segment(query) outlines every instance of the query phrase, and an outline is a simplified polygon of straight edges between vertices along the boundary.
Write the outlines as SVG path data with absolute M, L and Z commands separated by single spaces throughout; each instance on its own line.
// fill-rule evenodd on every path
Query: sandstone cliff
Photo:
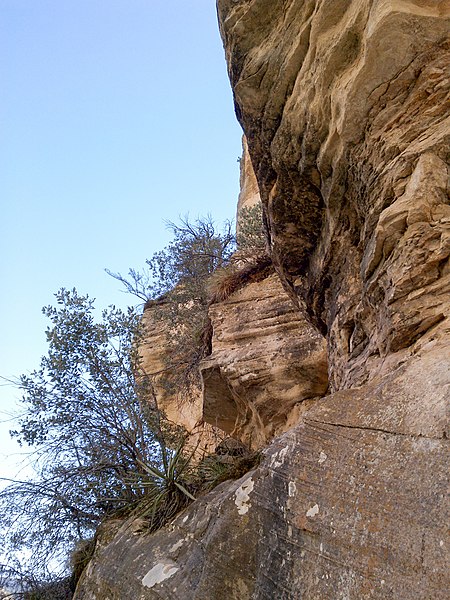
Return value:
M 250 284 L 233 294 L 226 301 L 210 306 L 210 315 L 213 327 L 212 354 L 202 362 L 201 369 L 203 381 L 203 414 L 206 421 L 219 427 L 234 437 L 238 438 L 251 447 L 260 448 L 295 417 L 308 400 L 322 395 L 326 392 L 328 385 L 325 343 L 322 337 L 295 307 L 281 285 L 277 275 L 272 275 L 261 281 Z
M 248 141 L 248 152 L 261 196 L 271 253 L 283 290 L 274 276 L 233 294 L 223 305 L 212 306 L 213 352 L 204 364 L 204 413 L 226 430 L 264 442 L 292 424 L 265 449 L 263 464 L 237 482 L 226 482 L 190 506 L 171 525 L 151 536 L 138 535 L 128 523 L 101 536 L 95 555 L 78 587 L 76 599 L 156 598 L 209 600 L 242 599 L 445 599 L 449 589 L 446 491 L 448 455 L 448 403 L 450 396 L 450 209 L 448 197 L 449 99 L 450 82 L 448 41 L 450 2 L 428 0 L 218 0 L 218 14 L 238 116 Z M 326 342 L 330 389 L 323 377 Z

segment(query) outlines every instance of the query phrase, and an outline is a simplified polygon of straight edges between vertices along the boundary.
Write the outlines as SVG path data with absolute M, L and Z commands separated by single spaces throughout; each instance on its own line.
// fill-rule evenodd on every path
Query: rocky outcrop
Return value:
M 431 0 L 335 0 L 218 0 L 218 13 L 238 116 L 248 140 L 248 149 L 261 197 L 272 257 L 286 293 L 326 339 L 331 393 L 304 405 L 299 422 L 271 443 L 260 466 L 237 482 L 227 482 L 194 503 L 168 527 L 152 536 L 133 535 L 130 523 L 122 526 L 112 541 L 100 546 L 78 589 L 76 598 L 149 598 L 215 600 L 415 599 L 444 600 L 449 590 L 446 487 L 448 456 L 448 404 L 450 396 L 450 210 L 448 199 L 449 102 L 448 3 Z M 235 325 L 220 322 L 227 312 L 236 320 L 235 306 L 246 294 L 244 289 L 222 309 L 215 308 L 216 343 L 209 368 L 219 370 L 217 406 L 235 384 L 243 391 L 249 374 L 260 372 L 259 390 L 248 389 L 254 406 L 264 397 L 289 395 L 275 376 L 268 394 L 262 381 L 269 368 L 261 358 L 247 368 L 243 344 L 226 351 L 226 334 Z M 282 377 L 288 377 L 288 361 L 281 355 Z M 270 312 L 270 299 L 260 311 L 261 318 Z
M 440 428 L 436 423 L 419 435 L 413 421 L 420 418 L 408 389 L 415 368 L 396 373 L 384 386 L 338 393 L 317 403 L 305 416 L 303 422 L 276 440 L 266 452 L 264 464 L 238 481 L 226 483 L 196 502 L 176 519 L 172 525 L 150 536 L 137 533 L 127 522 L 108 544 L 100 541 L 95 556 L 78 587 L 77 600 L 118 600 L 135 598 L 175 600 L 324 599 L 414 599 L 445 600 L 448 591 L 446 524 L 446 464 L 443 459 L 444 441 L 439 438 Z M 401 409 L 403 420 L 402 435 L 397 432 L 397 413 L 386 419 L 385 404 L 391 405 L 391 398 Z M 435 362 L 428 393 L 441 393 L 442 374 Z M 367 427 L 366 405 L 372 405 L 371 425 Z
M 210 315 L 213 328 L 212 353 L 201 365 L 203 384 L 203 415 L 205 420 L 255 448 L 261 448 L 288 424 L 299 415 L 305 401 L 324 394 L 328 386 L 326 352 L 324 339 L 295 307 L 281 285 L 277 275 L 271 275 L 262 281 L 251 283 L 233 294 L 224 301 L 210 306 Z
M 156 402 L 158 408 L 164 415 L 170 424 L 183 428 L 187 436 L 186 441 L 187 446 L 195 450 L 195 454 L 200 460 L 207 452 L 212 452 L 224 437 L 224 432 L 205 422 L 203 415 L 203 396 L 201 387 L 197 385 L 191 385 L 188 391 L 174 376 L 170 368 L 171 348 L 169 343 L 170 329 L 170 322 L 165 311 L 164 301 L 150 303 L 144 311 L 142 318 L 142 325 L 144 333 L 140 339 L 138 348 L 140 357 L 139 368 L 142 375 L 151 382 L 153 392 L 149 394 L 144 384 L 141 402 L 150 402 L 151 406 Z
M 241 212 L 243 208 L 251 208 L 261 202 L 260 194 L 258 185 L 249 153 L 247 141 L 245 136 L 242 137 L 242 155 L 240 159 L 240 191 L 238 199 L 237 214 L 236 224 L 239 232 L 239 220 Z
M 219 0 L 218 9 L 238 118 L 243 126 L 263 202 L 273 258 L 288 290 L 303 302 L 317 327 L 327 335 L 332 389 L 360 385 L 378 373 L 387 355 L 407 347 L 423 332 L 448 316 L 449 209 L 446 198 L 447 167 L 445 163 L 449 140 L 448 109 L 449 70 L 448 38 L 450 6 L 447 1 L 339 1 L 331 4 L 317 0 L 255 0 L 242 2 Z
M 145 331 L 139 345 L 141 360 L 140 367 L 151 378 L 158 406 L 172 423 L 182 426 L 191 434 L 192 443 L 198 444 L 201 451 L 214 449 L 224 432 L 252 448 L 261 448 L 277 434 L 295 423 L 311 399 L 324 395 L 328 387 L 328 379 L 325 340 L 296 307 L 271 269 L 264 269 L 248 279 L 239 289 L 220 302 L 212 303 L 208 311 L 212 327 L 211 354 L 200 365 L 202 387 L 190 387 L 188 396 L 174 377 L 170 365 L 171 348 L 169 342 L 171 334 L 170 316 L 165 309 L 164 300 L 148 303 L 141 320 Z M 246 216 L 242 209 L 251 208 L 260 203 L 258 186 L 244 135 L 243 140 L 243 153 L 240 163 L 240 187 L 237 224 Z M 237 270 L 246 267 L 247 263 L 241 264 L 236 254 Z

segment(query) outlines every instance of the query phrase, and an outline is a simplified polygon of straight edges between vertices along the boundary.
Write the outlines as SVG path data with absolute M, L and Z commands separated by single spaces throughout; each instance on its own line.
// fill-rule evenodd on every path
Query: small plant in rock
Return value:
M 204 458 L 199 464 L 197 468 L 198 479 L 201 483 L 202 490 L 210 490 L 220 483 L 232 479 L 238 479 L 258 465 L 261 459 L 261 452 L 256 452 L 246 451 L 241 455 L 233 456 L 214 453 Z
M 263 280 L 273 272 L 272 260 L 267 253 L 266 242 L 263 225 L 262 210 L 261 204 L 259 203 L 251 207 L 245 207 L 240 210 L 238 217 L 237 250 L 226 265 L 213 273 L 208 282 L 209 299 L 211 303 L 224 301 L 232 294 L 248 284 Z
M 271 259 L 266 255 L 257 256 L 250 262 L 239 263 L 235 262 L 230 263 L 227 267 L 217 270 L 211 277 L 208 282 L 209 300 L 211 304 L 224 301 L 232 294 L 248 284 L 261 281 L 274 272 L 274 270 Z
M 226 438 L 219 443 L 214 453 L 206 455 L 200 461 L 196 455 L 197 446 L 191 447 L 188 451 L 183 439 L 175 450 L 165 449 L 166 458 L 160 470 L 146 465 L 145 469 L 149 476 L 146 486 L 147 490 L 146 496 L 136 507 L 131 515 L 145 520 L 146 524 L 143 529 L 151 532 L 159 529 L 169 522 L 196 497 L 211 490 L 220 483 L 230 479 L 238 479 L 259 464 L 261 457 L 261 453 L 257 451 L 251 451 L 241 443 L 231 438 Z
M 71 552 L 69 562 L 71 570 L 71 589 L 75 590 L 77 584 L 84 570 L 87 566 L 92 558 L 95 550 L 96 542 L 96 535 L 92 536 L 94 537 L 83 540 L 79 540 L 75 545 L 75 549 Z
M 185 447 L 183 442 L 173 451 L 167 448 L 163 450 L 163 461 L 160 469 L 149 465 L 141 465 L 150 478 L 145 482 L 146 492 L 144 500 L 139 503 L 134 512 L 135 516 L 147 519 L 149 531 L 153 531 L 159 529 L 168 522 L 195 498 L 189 489 L 190 485 L 187 475 L 191 467 L 193 452 L 186 456 L 184 452 Z
M 262 205 L 259 201 L 258 203 L 250 207 L 244 207 L 240 209 L 238 216 L 238 225 L 236 239 L 238 254 L 242 256 L 241 260 L 251 260 L 267 253 L 267 244 L 264 232 Z

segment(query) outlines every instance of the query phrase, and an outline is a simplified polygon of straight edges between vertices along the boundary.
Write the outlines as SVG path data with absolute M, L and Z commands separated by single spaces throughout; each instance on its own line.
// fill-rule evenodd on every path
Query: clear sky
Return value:
M 96 299 L 99 306 L 132 304 L 134 300 L 121 292 L 119 283 L 104 273 L 104 267 L 126 273 L 129 267 L 139 268 L 153 252 L 163 247 L 170 237 L 163 222 L 188 213 L 193 217 L 209 213 L 220 222 L 235 215 L 239 174 L 237 159 L 241 152 L 241 130 L 236 122 L 213 0 L 0 0 L 0 261 L 2 292 L 0 296 L 0 376 L 9 377 L 33 370 L 46 350 L 45 337 L 46 320 L 40 309 L 53 301 L 53 294 L 61 287 L 74 287 Z M 0 461 L 17 446 L 9 440 L 7 424 L 0 427 Z M 0 387 L 0 410 L 9 411 L 18 392 L 5 386 Z

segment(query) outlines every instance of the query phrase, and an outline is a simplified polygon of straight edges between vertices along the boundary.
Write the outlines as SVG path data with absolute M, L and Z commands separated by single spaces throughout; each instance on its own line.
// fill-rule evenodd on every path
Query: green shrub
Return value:
M 266 253 L 267 244 L 264 232 L 262 205 L 260 202 L 250 207 L 245 207 L 241 208 L 238 214 L 238 229 L 236 240 L 237 250 L 242 254 L 249 254 L 250 257 L 255 257 Z

